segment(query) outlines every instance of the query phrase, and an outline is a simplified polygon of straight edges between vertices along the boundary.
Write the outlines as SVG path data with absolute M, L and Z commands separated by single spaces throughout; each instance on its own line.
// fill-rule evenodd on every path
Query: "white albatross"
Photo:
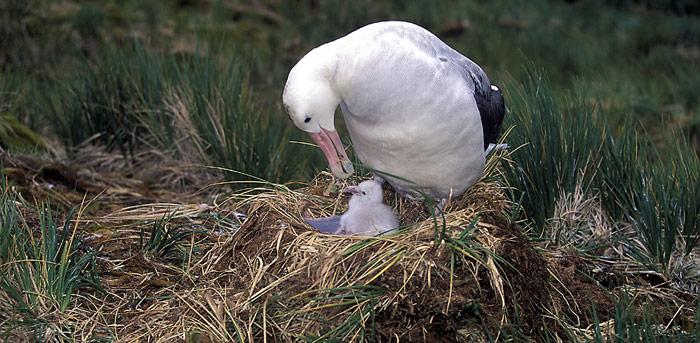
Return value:
M 491 84 L 489 78 L 479 66 L 450 47 L 424 28 L 407 22 L 390 21 L 370 24 L 334 41 L 322 45 L 309 52 L 290 70 L 283 96 L 284 106 L 297 127 L 311 135 L 324 154 L 334 175 L 344 179 L 354 172 L 334 125 L 334 111 L 340 105 L 356 156 L 362 163 L 375 171 L 375 175 L 387 180 L 398 192 L 406 196 L 420 198 L 424 195 L 440 200 L 461 194 L 480 178 L 484 170 L 485 156 L 484 150 L 497 139 L 505 108 L 500 90 Z

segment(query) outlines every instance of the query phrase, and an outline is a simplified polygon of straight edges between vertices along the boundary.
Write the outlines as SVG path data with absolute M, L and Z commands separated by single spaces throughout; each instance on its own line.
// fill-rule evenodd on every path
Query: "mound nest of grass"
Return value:
M 498 327 L 513 321 L 526 324 L 529 330 L 536 328 L 542 313 L 542 304 L 547 304 L 548 274 L 544 259 L 530 248 L 516 228 L 501 215 L 509 208 L 496 183 L 480 183 L 468 194 L 447 208 L 444 218 L 430 218 L 422 205 L 394 197 L 390 199 L 406 228 L 382 237 L 351 237 L 320 234 L 309 229 L 301 217 L 331 215 L 344 209 L 341 199 L 333 190 L 327 200 L 319 196 L 331 189 L 342 189 L 324 175 L 306 189 L 296 191 L 275 191 L 252 196 L 238 203 L 249 215 L 226 249 L 231 255 L 216 264 L 221 269 L 232 270 L 247 264 L 224 283 L 250 291 L 232 306 L 245 314 L 259 307 L 276 309 L 269 316 L 282 330 L 271 335 L 310 336 L 348 340 L 375 335 L 386 339 L 397 337 L 410 340 L 428 340 L 495 337 Z M 507 318 L 508 306 L 517 307 L 522 318 Z M 517 287 L 509 283 L 511 279 L 518 281 Z M 460 331 L 471 326 L 475 331 Z M 250 275 L 260 275 L 258 280 Z
M 338 191 L 346 185 L 327 174 L 322 174 L 306 187 L 294 190 L 278 185 L 269 185 L 239 193 L 216 205 L 132 207 L 94 220 L 101 226 L 120 226 L 131 231 L 131 244 L 120 242 L 119 247 L 133 247 L 137 236 L 134 224 L 161 220 L 167 216 L 172 225 L 204 228 L 208 234 L 195 235 L 180 269 L 164 262 L 167 256 L 156 257 L 104 247 L 103 251 L 132 257 L 106 259 L 101 269 L 110 271 L 103 278 L 109 289 L 107 299 L 100 300 L 103 318 L 119 318 L 119 325 L 104 323 L 119 332 L 119 338 L 129 340 L 146 336 L 180 338 L 195 337 L 204 341 L 276 339 L 295 340 L 300 338 L 347 341 L 398 339 L 412 341 L 466 341 L 495 339 L 503 329 L 511 326 L 530 336 L 543 328 L 546 314 L 556 310 L 547 263 L 522 236 L 521 229 L 508 221 L 509 205 L 498 183 L 485 180 L 477 184 L 465 195 L 448 203 L 443 216 L 431 217 L 423 204 L 402 199 L 387 189 L 384 199 L 396 209 L 404 228 L 379 237 L 341 236 L 322 234 L 311 229 L 302 218 L 342 214 L 347 202 Z M 94 238 L 92 245 L 115 245 L 116 240 L 128 240 L 122 232 Z M 238 223 L 211 220 L 213 211 L 222 217 L 243 219 Z

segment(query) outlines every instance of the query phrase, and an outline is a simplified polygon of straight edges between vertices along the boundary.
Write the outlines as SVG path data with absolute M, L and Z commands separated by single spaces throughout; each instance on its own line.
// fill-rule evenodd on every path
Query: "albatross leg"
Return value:
M 447 203 L 447 200 L 449 199 L 444 198 L 442 199 L 440 199 L 435 205 L 434 209 L 434 213 L 438 216 L 440 216 L 444 214 L 443 210 Z

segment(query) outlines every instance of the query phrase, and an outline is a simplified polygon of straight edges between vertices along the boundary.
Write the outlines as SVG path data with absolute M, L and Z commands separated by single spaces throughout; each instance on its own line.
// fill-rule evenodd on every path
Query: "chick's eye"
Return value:
M 361 192 L 363 193 L 361 194 L 366 195 L 366 192 L 364 191 Z
M 312 120 L 311 119 L 310 117 L 306 117 L 304 120 L 305 123 L 308 123 Z

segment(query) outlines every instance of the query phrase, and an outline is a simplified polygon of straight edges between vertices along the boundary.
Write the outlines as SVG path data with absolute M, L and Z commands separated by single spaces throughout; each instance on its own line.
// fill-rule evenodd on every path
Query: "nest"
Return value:
M 503 328 L 513 325 L 532 333 L 542 327 L 545 312 L 553 309 L 547 263 L 522 236 L 521 229 L 507 220 L 510 206 L 499 183 L 486 177 L 464 195 L 448 202 L 443 215 L 431 216 L 423 203 L 403 199 L 387 188 L 384 200 L 395 208 L 402 224 L 401 228 L 378 237 L 343 236 L 318 233 L 303 221 L 303 217 L 318 217 L 343 213 L 347 202 L 338 190 L 361 180 L 339 181 L 323 172 L 304 188 L 293 190 L 281 185 L 266 184 L 241 192 L 213 205 L 188 205 L 156 204 L 131 207 L 91 220 L 95 224 L 121 227 L 119 233 L 93 238 L 92 245 L 113 244 L 118 240 L 132 240 L 131 244 L 118 244 L 121 248 L 131 246 L 138 235 L 133 223 L 153 222 L 168 215 L 170 220 L 205 229 L 208 233 L 192 239 L 189 256 L 180 268 L 143 254 L 121 259 L 106 259 L 101 269 L 110 271 L 103 277 L 108 290 L 106 298 L 95 298 L 82 305 L 101 303 L 100 312 L 106 326 L 117 332 L 120 339 L 130 340 L 145 337 L 159 337 L 165 340 L 196 337 L 205 341 L 256 340 L 295 341 L 299 339 L 351 341 L 372 340 L 428 340 L 465 341 L 495 339 Z M 223 217 L 242 219 L 225 225 L 211 220 L 211 212 Z M 118 248 L 104 250 L 119 255 Z M 108 318 L 119 318 L 119 326 Z

